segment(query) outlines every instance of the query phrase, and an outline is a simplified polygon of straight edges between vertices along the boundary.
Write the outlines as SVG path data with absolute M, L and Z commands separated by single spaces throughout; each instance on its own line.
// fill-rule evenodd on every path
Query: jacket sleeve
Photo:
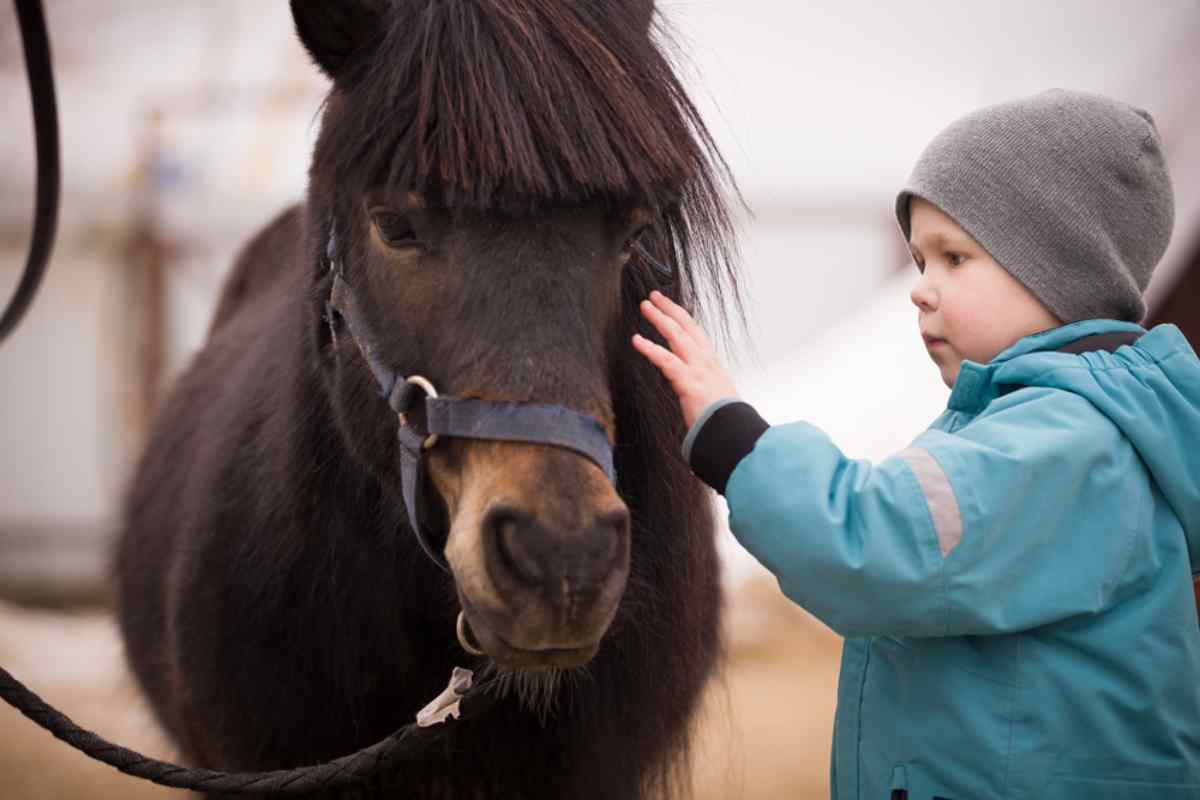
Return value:
M 1059 390 L 1027 387 L 995 401 L 977 418 L 954 434 L 928 430 L 904 451 L 876 465 L 847 458 L 821 431 L 805 422 L 769 428 L 733 470 L 727 486 L 731 528 L 739 541 L 776 576 L 784 593 L 843 635 L 934 636 L 1014 632 L 1105 609 L 1118 591 L 1138 531 L 1148 528 L 1149 483 L 1132 447 L 1115 426 L 1083 397 Z

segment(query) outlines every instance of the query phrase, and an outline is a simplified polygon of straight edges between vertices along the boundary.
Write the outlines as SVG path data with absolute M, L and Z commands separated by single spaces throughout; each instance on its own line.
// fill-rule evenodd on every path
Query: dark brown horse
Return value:
M 299 37 L 334 85 L 324 105 L 306 204 L 284 213 L 246 245 L 225 285 L 207 343 L 165 402 L 128 497 L 125 534 L 119 549 L 120 619 L 130 661 L 160 720 L 192 764 L 235 771 L 296 767 L 352 752 L 404 725 L 444 687 L 453 665 L 500 671 L 511 692 L 484 716 L 452 724 L 447 744 L 390 776 L 389 789 L 404 798 L 638 798 L 678 789 L 692 714 L 720 655 L 718 570 L 707 494 L 677 456 L 683 423 L 670 388 L 628 345 L 641 323 L 636 303 L 657 287 L 699 312 L 700 294 L 710 298 L 709 320 L 724 320 L 724 297 L 737 299 L 724 194 L 735 192 L 710 138 L 660 49 L 651 0 L 291 0 Z M 613 447 L 617 483 L 590 459 L 553 445 L 446 437 L 428 452 L 424 502 L 449 574 L 421 552 L 402 503 L 397 417 L 381 397 L 364 352 L 404 375 L 420 373 L 453 397 L 558 405 L 595 419 Z M 328 306 L 336 272 L 354 289 L 356 309 L 374 335 L 364 346 Z M 471 638 L 487 655 L 473 657 L 460 646 L 454 625 L 461 609 Z

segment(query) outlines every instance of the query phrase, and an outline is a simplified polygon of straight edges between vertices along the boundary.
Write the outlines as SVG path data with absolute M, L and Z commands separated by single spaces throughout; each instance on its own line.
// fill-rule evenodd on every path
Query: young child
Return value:
M 635 336 L 634 345 L 674 386 L 690 429 L 682 449 L 696 474 L 727 497 L 733 533 L 777 578 L 785 594 L 845 636 L 832 755 L 832 795 L 839 799 L 1118 798 L 1133 800 L 1200 798 L 1200 633 L 1191 577 L 1200 565 L 1200 361 L 1172 324 L 1144 331 L 1142 295 L 1174 224 L 1172 191 L 1151 115 L 1104 97 L 1058 90 L 980 110 L 952 124 L 929 145 L 897 200 L 897 216 L 920 275 L 911 296 L 928 353 L 952 391 L 946 411 L 901 453 L 878 464 L 848 459 L 820 430 L 806 423 L 769 426 L 737 394 L 704 334 L 684 310 L 657 293 L 642 308 L 671 349 Z

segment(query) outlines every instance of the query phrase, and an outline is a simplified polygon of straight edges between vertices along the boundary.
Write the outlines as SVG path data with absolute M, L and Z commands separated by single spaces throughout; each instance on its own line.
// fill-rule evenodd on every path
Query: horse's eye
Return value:
M 382 240 L 391 247 L 404 247 L 418 244 L 416 232 L 411 222 L 406 215 L 389 209 L 376 209 L 371 211 L 371 217 Z
M 621 250 L 622 259 L 628 260 L 635 245 L 648 228 L 648 225 L 642 225 L 636 229 L 625 241 Z

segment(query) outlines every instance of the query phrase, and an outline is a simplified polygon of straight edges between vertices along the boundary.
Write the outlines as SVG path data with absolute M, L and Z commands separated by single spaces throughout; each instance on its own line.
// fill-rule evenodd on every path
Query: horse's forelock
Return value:
M 491 213 L 536 213 L 543 208 L 604 200 L 622 208 L 634 203 L 659 210 L 659 225 L 650 250 L 680 273 L 679 300 L 698 307 L 702 284 L 712 302 L 705 316 L 724 327 L 728 298 L 738 308 L 729 202 L 738 200 L 736 187 L 708 132 L 663 51 L 665 33 L 649 25 L 651 1 L 565 2 L 561 0 L 400 0 L 392 5 L 374 45 L 351 62 L 337 86 L 312 168 L 322 184 L 352 194 L 380 184 L 427 193 L 448 207 Z

